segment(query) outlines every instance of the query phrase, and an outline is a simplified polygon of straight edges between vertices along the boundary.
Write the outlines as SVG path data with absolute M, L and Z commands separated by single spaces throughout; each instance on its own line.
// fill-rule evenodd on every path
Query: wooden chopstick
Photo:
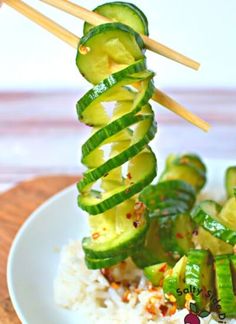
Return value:
M 34 22 L 38 24 L 44 28 L 48 31 L 75 48 L 77 49 L 80 38 L 70 32 L 50 19 L 43 15 L 39 12 L 31 7 L 20 0 L 2 0 L 7 4 Z M 152 99 L 173 112 L 194 125 L 198 127 L 204 131 L 208 131 L 210 127 L 208 123 L 201 119 L 197 116 L 190 112 L 185 108 L 174 100 L 159 90 L 156 89 Z
M 187 121 L 192 124 L 196 126 L 206 132 L 208 132 L 210 128 L 210 124 L 200 118 L 196 115 L 191 112 L 172 98 L 167 95 L 158 89 L 155 89 L 155 91 L 152 97 L 152 99 L 161 105 L 173 112 Z
M 87 22 L 95 26 L 106 23 L 112 22 L 112 20 L 107 18 L 71 2 L 67 0 L 41 0 L 41 1 L 70 14 Z M 146 46 L 146 48 L 154 52 L 172 60 L 179 63 L 191 68 L 195 70 L 199 69 L 200 65 L 199 63 L 187 57 L 152 39 L 145 35 L 140 35 L 142 38 Z
M 18 0 L 3 0 L 4 4 L 5 3 L 22 14 L 48 31 L 53 34 L 57 37 L 70 45 L 75 48 L 77 48 L 80 40 L 80 38 L 52 20 L 42 14 L 30 6 L 23 2 Z

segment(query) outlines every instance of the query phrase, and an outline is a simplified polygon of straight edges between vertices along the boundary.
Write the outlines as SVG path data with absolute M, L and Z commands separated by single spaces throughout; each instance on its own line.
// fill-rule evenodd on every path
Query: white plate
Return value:
M 77 204 L 77 188 L 73 186 L 56 195 L 36 210 L 24 224 L 18 233 L 12 245 L 8 261 L 7 277 L 10 296 L 14 307 L 20 319 L 23 323 L 36 324 L 86 324 L 86 319 L 77 313 L 63 309 L 55 305 L 53 298 L 53 284 L 59 261 L 59 254 L 57 250 L 67 243 L 71 239 L 76 239 L 81 238 L 86 234 L 87 228 L 85 213 L 78 209 Z M 206 161 L 209 172 L 208 175 L 209 182 L 207 186 L 207 191 L 213 192 L 213 197 L 219 198 L 222 194 L 223 184 L 224 172 L 227 167 L 236 162 L 228 161 L 211 161 Z

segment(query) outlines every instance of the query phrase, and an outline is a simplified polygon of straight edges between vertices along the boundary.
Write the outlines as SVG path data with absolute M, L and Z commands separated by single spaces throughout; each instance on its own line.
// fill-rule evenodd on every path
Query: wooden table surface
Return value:
M 83 171 L 80 161 L 81 155 L 81 145 L 89 135 L 90 129 L 78 122 L 75 110 L 75 103 L 81 95 L 81 91 L 72 91 L 68 92 L 40 93 L 0 93 L 0 193 L 18 184 L 16 188 L 0 196 L 0 227 L 1 251 L 0 288 L 1 292 L 0 301 L 0 323 L 6 324 L 11 323 L 18 323 L 8 299 L 5 280 L 6 260 L 10 244 L 19 226 L 38 205 L 55 192 L 75 181 L 77 175 Z M 236 160 L 236 90 L 173 90 L 167 92 L 211 124 L 212 128 L 208 134 L 194 127 L 160 106 L 153 104 L 159 127 L 158 133 L 152 145 L 158 157 L 165 157 L 168 153 L 188 151 L 199 153 L 203 158 L 226 159 Z M 33 180 L 29 179 L 41 176 L 44 178 Z M 26 196 L 33 199 L 27 199 L 28 204 L 24 203 Z
M 46 200 L 57 192 L 74 183 L 79 180 L 77 176 L 65 176 L 62 175 L 58 176 L 38 177 L 32 180 L 23 182 L 6 192 L 0 195 L 0 237 L 1 241 L 0 258 L 1 262 L 0 275 L 0 324 L 18 324 L 19 322 L 17 315 L 15 313 L 10 300 L 6 282 L 6 269 L 8 253 L 12 242 L 19 228 L 32 212 Z

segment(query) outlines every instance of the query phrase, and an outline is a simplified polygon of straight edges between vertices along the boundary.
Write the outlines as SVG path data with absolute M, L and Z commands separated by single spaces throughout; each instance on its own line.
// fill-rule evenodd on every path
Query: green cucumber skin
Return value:
M 157 171 L 157 163 L 155 155 L 150 148 L 150 156 L 152 160 L 152 168 L 149 174 L 144 178 L 138 182 L 126 187 L 122 190 L 116 193 L 112 196 L 107 198 L 107 199 L 100 201 L 98 198 L 98 202 L 96 204 L 92 204 L 88 205 L 83 201 L 84 196 L 82 195 L 78 196 L 78 204 L 81 208 L 89 213 L 89 214 L 94 215 L 100 214 L 107 210 L 108 210 L 119 204 L 124 201 L 130 198 L 139 192 L 145 187 L 152 182 L 152 180 L 156 177 Z
M 236 232 L 228 228 L 215 219 L 211 216 L 212 215 L 207 214 L 202 208 L 200 203 L 192 212 L 191 215 L 194 222 L 195 222 L 209 232 L 215 237 L 229 244 L 234 245 L 236 244 Z M 204 201 L 210 203 L 215 204 L 215 202 L 213 201 Z
M 196 197 L 196 193 L 192 186 L 185 182 L 180 180 L 168 180 L 166 181 L 160 182 L 156 185 L 151 185 L 145 188 L 140 194 L 139 198 L 147 207 L 150 211 L 150 218 L 166 217 L 185 213 L 191 210 L 195 201 Z
M 137 32 L 141 32 L 146 35 L 148 36 L 149 35 L 148 28 L 148 21 L 146 16 L 145 15 L 138 7 L 131 3 L 125 2 L 116 1 L 114 2 L 106 3 L 96 7 L 93 11 L 104 16 L 105 16 L 103 10 L 104 12 L 103 8 L 106 6 L 109 6 L 114 9 L 116 8 L 121 10 L 123 9 L 118 7 L 120 6 L 124 6 L 129 9 L 132 10 L 141 21 L 143 25 L 143 30 L 141 31 L 136 30 L 135 28 L 130 26 L 132 28 Z M 84 23 L 83 34 L 85 35 L 88 33 L 93 26 L 90 24 L 86 22 Z M 106 15 L 107 18 L 111 18 L 113 17 L 109 17 Z
M 182 203 L 177 203 L 179 204 L 175 206 L 165 207 L 167 208 L 157 209 L 155 210 L 150 212 L 150 218 L 155 219 L 156 217 L 156 219 L 160 217 L 171 217 L 176 215 L 183 214 L 186 212 L 186 205 Z
M 148 231 L 147 232 L 145 240 L 142 246 L 139 247 L 132 255 L 132 259 L 137 266 L 138 267 L 142 269 L 146 267 L 154 265 L 158 263 L 166 262 L 169 266 L 173 266 L 174 265 L 176 261 L 169 253 L 165 251 L 162 245 L 162 243 L 160 239 L 159 229 L 159 225 L 156 219 L 151 219 Z
M 234 289 L 234 295 L 236 295 L 236 255 L 230 255 L 229 259 L 230 257 L 231 267 L 232 277 Z
M 124 32 L 128 33 L 134 36 L 136 41 L 140 48 L 144 48 L 145 46 L 144 42 L 139 34 L 132 29 L 132 28 L 128 26 L 118 22 L 113 22 L 115 23 L 110 23 L 102 24 L 98 26 L 96 26 L 87 34 L 83 36 L 80 40 L 79 46 L 81 45 L 85 45 L 88 40 L 94 36 L 101 34 L 107 31 L 115 31 L 120 30 Z
M 107 138 L 117 134 L 126 128 L 143 121 L 148 120 L 153 123 L 156 127 L 156 123 L 154 121 L 154 115 L 153 113 L 140 115 L 135 115 L 132 113 L 128 113 L 130 114 L 126 114 L 117 120 L 116 120 L 112 122 L 100 129 L 95 133 L 83 144 L 82 149 L 82 161 L 95 149 L 99 147 Z M 154 136 L 156 132 L 156 128 L 155 126 L 155 131 L 153 135 L 151 136 Z
M 206 182 L 206 168 L 204 164 L 198 156 L 193 154 L 184 154 L 182 155 L 177 156 L 175 155 L 171 155 L 167 158 L 166 167 L 162 174 L 160 178 L 160 181 L 164 181 L 172 179 L 180 179 L 183 177 L 178 174 L 180 171 L 185 169 L 185 173 L 191 174 L 191 183 L 187 178 L 181 180 L 184 180 L 195 187 L 196 191 L 199 192 L 204 186 Z M 173 177 L 173 171 L 175 170 L 174 175 Z
M 213 291 L 213 268 L 210 262 L 210 255 L 208 251 L 204 250 L 190 250 L 187 256 L 188 257 L 187 262 L 185 275 L 185 279 L 186 287 L 190 288 L 191 287 L 195 287 L 196 291 L 204 288 L 206 292 L 209 290 Z M 198 307 L 208 309 L 210 308 L 210 301 L 208 297 L 203 293 L 194 295 L 194 298 L 198 306 Z M 206 279 L 209 274 L 208 283 L 203 284 L 204 280 Z
M 128 257 L 128 254 L 124 253 L 117 256 L 114 256 L 110 258 L 99 259 L 93 258 L 88 257 L 90 256 L 85 256 L 85 262 L 88 268 L 89 269 L 93 270 L 97 269 L 106 268 L 110 267 L 124 260 Z
M 88 257 L 97 259 L 104 258 L 108 258 L 115 257 L 121 254 L 127 253 L 127 250 L 134 249 L 138 246 L 142 245 L 146 234 L 149 227 L 149 220 L 146 214 L 145 217 L 144 224 L 136 229 L 135 228 L 136 233 L 131 233 L 132 235 L 124 240 L 123 241 L 119 238 L 116 240 L 115 238 L 111 240 L 96 244 L 96 243 L 91 244 L 93 240 L 89 237 L 83 238 L 82 242 L 82 246 L 85 253 Z
M 226 191 L 228 198 L 230 198 L 234 196 L 234 187 L 236 187 L 236 166 L 232 166 L 228 168 L 227 169 L 225 175 L 225 185 Z
M 138 152 L 142 151 L 145 146 L 153 139 L 156 133 L 157 129 L 156 122 L 155 124 L 154 120 L 146 135 L 140 141 L 135 144 L 131 146 L 126 150 L 122 151 L 121 153 L 110 159 L 109 159 L 99 167 L 90 171 L 89 171 L 84 174 L 84 178 L 78 183 L 78 188 L 80 192 L 83 192 L 83 189 L 89 184 L 94 182 L 117 167 L 120 166 L 136 155 L 137 155 Z
M 176 190 L 170 191 L 172 190 L 166 189 L 159 189 L 159 188 L 158 184 L 157 186 L 150 185 L 141 192 L 140 196 L 140 200 L 144 202 L 145 204 L 149 209 L 150 210 L 154 210 L 158 208 L 160 203 L 164 202 L 167 199 L 175 199 L 176 201 L 180 200 L 186 203 L 191 207 L 195 200 L 195 196 L 194 198 L 190 195 L 187 193 Z M 159 184 L 168 184 L 169 180 L 161 183 Z
M 76 106 L 79 119 L 93 127 L 95 132 L 92 136 L 83 146 L 82 150 L 83 154 L 82 161 L 88 168 L 82 181 L 77 185 L 81 195 L 78 198 L 78 205 L 92 216 L 101 214 L 134 196 L 153 180 L 156 175 L 157 165 L 156 157 L 148 145 L 149 141 L 153 138 L 156 132 L 156 125 L 151 107 L 145 107 L 153 94 L 154 89 L 153 80 L 154 73 L 146 69 L 146 62 L 143 56 L 144 44 L 142 38 L 129 27 L 118 23 L 111 23 L 98 26 L 94 28 L 80 40 L 76 61 L 79 68 L 86 78 L 96 84 L 89 92 L 78 101 Z M 111 266 L 136 253 L 137 245 L 141 249 L 148 226 L 148 221 L 135 231 L 120 220 L 119 230 L 111 223 L 113 229 L 112 236 L 104 236 L 97 244 L 89 238 L 83 239 L 83 247 L 85 254 L 85 261 L 89 269 L 97 269 Z M 104 192 L 94 191 L 92 185 L 103 176 L 113 170 L 119 174 L 120 169 L 114 170 L 128 161 L 128 170 L 132 176 L 133 181 L 125 181 L 119 180 L 117 188 L 103 180 L 101 188 Z M 110 154 L 110 158 L 103 163 L 104 159 L 99 157 L 100 151 L 94 151 L 104 144 L 107 144 L 113 135 L 119 135 L 113 139 L 117 142 Z M 111 101 L 128 101 L 125 105 L 117 105 L 112 118 L 107 115 L 103 103 Z M 89 70 L 89 64 L 94 58 L 94 54 L 99 58 L 98 63 Z M 133 139 L 130 127 L 139 122 L 139 128 L 135 129 Z M 104 44 L 104 52 L 95 46 L 99 41 Z M 124 42 L 125 49 L 119 45 L 119 41 L 114 38 L 119 36 Z M 124 58 L 123 54 L 127 52 L 127 48 L 131 52 L 131 57 Z M 127 129 L 128 134 L 123 137 L 117 133 Z M 114 43 L 118 49 L 117 56 L 113 55 Z M 94 220 L 93 231 L 101 225 Z M 93 156 L 98 156 L 98 163 L 92 163 Z M 130 86 L 136 87 L 137 82 L 140 86 L 139 91 L 134 90 Z M 129 142 L 119 145 L 120 140 L 130 141 L 130 147 Z M 121 71 L 109 75 L 110 71 L 114 71 L 118 69 Z M 97 106 L 97 112 L 89 117 Z M 124 233 L 124 228 L 128 228 L 128 234 Z M 108 58 L 112 58 L 111 63 L 108 62 Z M 135 60 L 130 66 L 123 68 Z M 127 103 L 127 111 L 123 110 Z M 109 37 L 113 38 L 109 44 Z M 101 218 L 103 224 L 106 220 Z M 86 54 L 82 49 L 87 49 Z M 103 216 L 109 217 L 109 213 Z M 105 237 L 107 241 L 102 241 Z M 96 70 L 97 75 L 93 74 Z
M 187 165 L 185 164 L 191 165 L 200 170 L 204 173 L 206 174 L 207 170 L 206 166 L 203 162 L 201 158 L 197 155 L 193 153 L 186 153 L 179 156 L 177 155 L 169 156 L 171 157 L 170 162 L 168 165 L 169 166 L 172 164 L 183 165 Z
M 156 185 L 151 185 L 144 189 L 140 194 L 139 199 L 144 202 L 147 207 L 151 210 L 156 210 L 154 209 L 160 208 L 160 203 L 164 203 L 166 199 L 173 198 L 187 204 L 190 210 L 195 202 L 195 192 L 191 186 L 186 183 L 182 181 L 176 180 L 170 180 L 168 181 L 161 182 Z
M 139 242 L 137 242 L 137 244 L 133 246 L 128 246 L 130 247 L 126 249 L 121 251 L 120 252 L 119 254 L 111 256 L 112 257 L 94 257 L 86 253 L 85 254 L 85 262 L 88 268 L 89 269 L 94 270 L 96 269 L 107 268 L 119 263 L 119 262 L 123 261 L 133 254 L 135 250 L 139 248 L 142 243 L 141 241 Z
M 180 298 L 177 294 L 176 290 L 181 288 L 180 287 L 179 278 L 176 276 L 172 276 L 165 278 L 163 284 L 163 289 L 165 294 L 169 294 L 175 296 L 176 299 L 177 297 L 177 302 L 178 308 L 183 308 L 184 306 L 184 298 L 181 296 Z
M 167 217 L 159 217 L 160 233 L 160 238 L 163 246 L 166 251 L 170 252 L 174 255 L 178 255 L 181 256 L 186 255 L 188 251 L 194 247 L 192 240 L 192 236 L 193 226 L 191 218 L 188 214 L 180 214 L 175 216 Z M 177 226 L 180 224 L 181 226 Z M 184 230 L 187 229 L 187 231 Z
M 76 107 L 79 120 L 83 121 L 83 113 L 85 109 L 102 95 L 103 95 L 109 90 L 125 79 L 127 79 L 127 83 L 131 82 L 132 79 L 131 76 L 136 73 L 141 72 L 146 69 L 146 61 L 145 59 L 141 59 L 124 69 L 118 72 L 112 74 L 107 78 L 102 81 L 96 85 L 90 90 L 77 102 Z M 145 102 L 146 103 L 152 95 L 152 92 L 151 93 L 148 98 Z M 138 81 L 138 79 L 133 78 L 133 82 Z M 141 103 L 139 108 L 137 109 L 141 109 L 142 105 Z M 152 91 L 154 86 L 153 86 L 151 91 Z
M 146 117 L 142 116 L 135 116 L 133 112 L 123 116 L 117 120 L 114 121 L 111 126 L 115 125 L 112 132 L 110 125 L 106 126 L 99 133 L 103 133 L 101 140 L 105 140 L 105 136 L 109 137 L 115 134 L 117 129 L 120 130 L 131 123 L 143 118 L 150 118 L 150 127 L 145 136 L 141 140 L 134 144 L 126 150 L 122 152 L 113 158 L 109 159 L 102 165 L 94 169 L 88 171 L 84 174 L 84 178 L 80 181 L 78 185 L 78 189 L 82 192 L 85 187 L 90 184 L 97 180 L 106 174 L 113 169 L 121 165 L 126 162 L 142 150 L 146 144 L 154 138 L 157 128 L 156 123 L 154 119 L 153 113 Z M 137 112 L 145 105 L 152 95 L 153 91 L 153 86 L 152 82 L 147 83 L 147 88 L 143 96 L 140 100 L 135 107 L 135 112 Z M 117 79 L 119 80 L 122 78 L 123 72 L 118 72 L 117 75 L 118 75 Z M 88 151 L 88 147 L 85 143 L 84 150 L 87 148 L 86 153 L 91 152 L 91 147 Z M 94 139 L 91 139 L 91 142 L 94 142 Z M 109 128 L 109 131 L 106 129 Z M 81 100 L 83 101 L 83 97 Z
M 144 56 L 144 51 L 145 45 L 143 40 L 141 36 L 128 26 L 120 23 L 106 23 L 108 24 L 103 24 L 95 27 L 91 29 L 89 33 L 82 37 L 79 42 L 78 47 L 76 59 L 76 64 L 80 72 L 84 77 L 88 81 L 94 83 L 94 84 L 99 83 L 100 80 L 103 79 L 109 75 L 107 71 L 103 76 L 99 75 L 100 77 L 96 79 L 92 79 L 90 75 L 85 73 L 84 66 L 85 62 L 83 62 L 83 57 L 85 55 L 80 53 L 80 48 L 83 47 L 87 47 L 87 46 L 91 40 L 92 39 L 96 38 L 96 36 L 103 35 L 103 36 L 107 33 L 114 33 L 114 34 L 118 32 L 126 33 L 128 37 L 132 36 L 140 51 L 139 59 L 140 58 Z
M 170 294 L 174 296 L 175 296 L 177 303 L 178 308 L 180 308 L 184 307 L 185 300 L 184 295 L 179 296 L 177 292 L 178 288 L 179 289 L 183 290 L 184 286 L 184 277 L 186 265 L 186 261 L 187 259 L 184 255 L 176 264 L 172 270 L 172 272 L 165 277 L 163 283 L 163 289 L 165 294 Z
M 232 280 L 229 257 L 227 255 L 225 256 L 219 256 L 215 258 L 215 265 L 216 283 L 216 287 L 218 299 L 220 299 L 220 304 L 221 308 L 220 311 L 221 313 L 225 313 L 227 317 L 235 317 L 236 315 L 236 298 L 234 294 L 233 284 Z

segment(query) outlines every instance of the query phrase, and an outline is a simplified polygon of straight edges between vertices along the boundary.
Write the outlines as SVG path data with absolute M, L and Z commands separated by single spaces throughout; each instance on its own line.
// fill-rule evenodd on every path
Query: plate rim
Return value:
M 17 244 L 29 225 L 30 224 L 32 223 L 39 213 L 40 213 L 50 205 L 50 204 L 59 199 L 63 196 L 76 189 L 76 184 L 73 184 L 61 190 L 49 198 L 45 201 L 32 212 L 19 228 L 11 244 L 9 252 L 7 259 L 6 276 L 7 287 L 9 294 L 10 299 L 12 303 L 14 309 L 17 315 L 22 323 L 27 323 L 27 321 L 24 316 L 20 308 L 14 291 L 12 278 L 13 264 L 14 255 L 15 255 L 18 244 Z
M 33 211 L 19 228 L 11 244 L 8 256 L 7 263 L 6 275 L 8 292 L 13 306 L 16 313 L 22 323 L 28 323 L 24 316 L 17 301 L 13 286 L 13 282 L 11 279 L 12 268 L 13 264 L 13 260 L 16 250 L 18 242 L 26 230 L 29 224 L 31 224 L 40 212 L 47 208 L 50 204 L 59 199 L 70 192 L 76 191 L 76 183 L 63 189 L 49 198 Z M 207 165 L 206 166 L 219 163 L 220 164 L 224 164 L 226 167 L 231 165 L 236 164 L 236 161 L 232 159 L 216 158 L 203 158 L 203 162 Z M 165 160 L 159 157 L 159 161 L 163 162 Z M 204 187 L 204 192 L 206 189 Z

